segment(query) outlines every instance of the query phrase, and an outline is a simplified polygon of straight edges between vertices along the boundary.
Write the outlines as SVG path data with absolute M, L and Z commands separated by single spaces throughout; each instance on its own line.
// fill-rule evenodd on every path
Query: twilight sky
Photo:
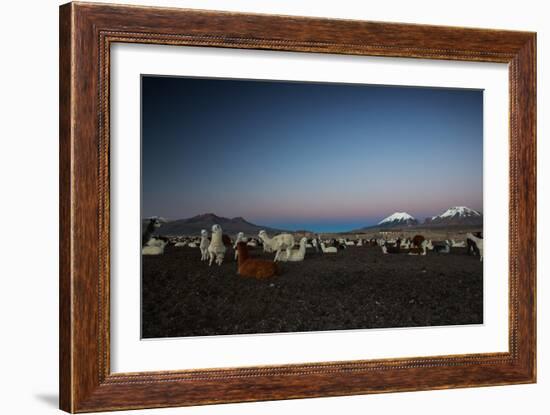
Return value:
M 241 216 L 253 223 L 285 229 L 307 229 L 320 232 L 343 231 L 374 224 L 395 211 L 406 211 L 420 220 L 440 213 L 452 206 L 463 205 L 483 212 L 482 181 L 483 139 L 483 92 L 479 90 L 237 80 L 142 76 L 142 216 L 160 215 L 174 220 L 210 212 L 227 217 Z

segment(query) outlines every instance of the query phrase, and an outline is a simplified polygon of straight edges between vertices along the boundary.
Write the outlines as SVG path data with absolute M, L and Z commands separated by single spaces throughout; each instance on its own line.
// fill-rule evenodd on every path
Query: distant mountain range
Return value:
M 213 213 L 202 214 L 186 219 L 181 219 L 164 222 L 161 227 L 156 229 L 155 233 L 162 235 L 200 235 L 200 230 L 205 229 L 210 232 L 212 225 L 217 224 L 221 226 L 224 233 L 231 235 L 237 234 L 239 232 L 243 232 L 247 235 L 257 235 L 260 230 L 265 230 L 269 233 L 279 233 L 284 231 L 254 224 L 247 221 L 243 217 L 227 218 L 218 216 Z M 148 223 L 148 219 L 143 219 L 144 227 Z
M 440 215 L 430 218 L 426 218 L 424 224 L 433 226 L 442 225 L 483 225 L 483 217 L 481 213 L 475 210 L 462 206 L 458 207 L 452 207 L 448 209 Z
M 201 229 L 211 230 L 213 224 L 218 224 L 222 227 L 224 234 L 235 235 L 239 232 L 244 232 L 247 236 L 256 235 L 262 229 L 271 234 L 275 234 L 289 231 L 254 224 L 241 217 L 229 218 L 219 216 L 213 213 L 205 213 L 187 219 L 169 220 L 155 216 L 161 223 L 161 227 L 155 230 L 155 234 L 166 235 L 200 235 Z M 420 227 L 464 226 L 483 225 L 483 215 L 479 212 L 464 206 L 450 207 L 442 214 L 428 218 L 422 223 L 406 212 L 396 212 L 380 221 L 378 224 L 340 233 L 349 233 L 360 232 L 365 230 L 411 228 Z M 142 222 L 142 229 L 145 230 L 150 218 L 144 218 Z M 306 234 L 309 231 L 298 231 Z
M 420 226 L 425 227 L 450 226 L 483 225 L 483 215 L 479 212 L 464 206 L 457 207 L 451 207 L 441 214 L 430 218 L 426 218 L 424 222 L 420 223 L 416 218 L 406 212 L 396 212 L 382 220 L 377 225 L 364 227 L 358 230 L 359 231 L 378 229 L 399 228 Z

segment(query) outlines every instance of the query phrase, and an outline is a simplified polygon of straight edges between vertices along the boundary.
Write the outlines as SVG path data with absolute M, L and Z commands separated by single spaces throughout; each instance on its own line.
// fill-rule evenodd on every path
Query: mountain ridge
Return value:
M 422 223 L 406 212 L 395 212 L 383 219 L 375 225 L 366 226 L 349 232 L 356 232 L 368 230 L 381 229 L 425 227 L 479 225 L 483 225 L 483 214 L 473 209 L 463 206 L 455 206 L 449 208 L 439 215 L 433 216 L 425 219 Z
M 200 235 L 201 229 L 211 230 L 213 224 L 219 224 L 225 233 L 232 235 L 243 232 L 248 236 L 256 236 L 261 229 L 273 234 L 286 232 L 295 233 L 300 232 L 274 228 L 267 226 L 258 225 L 248 221 L 242 216 L 228 218 L 209 212 L 182 219 L 170 220 L 155 216 L 150 217 L 161 219 L 162 226 L 156 229 L 155 234 L 168 235 Z M 422 223 L 407 212 L 395 212 L 383 219 L 375 225 L 366 226 L 356 229 L 336 233 L 353 233 L 378 229 L 382 230 L 389 229 L 434 227 L 451 226 L 478 226 L 483 225 L 483 214 L 465 206 L 455 206 L 449 208 L 439 215 L 428 217 Z M 146 228 L 149 218 L 143 218 L 142 223 L 142 229 Z M 307 233 L 311 231 L 301 231 Z
M 483 215 L 479 212 L 465 206 L 455 206 L 448 209 L 441 214 L 426 219 L 424 223 L 426 225 L 436 226 L 445 225 L 483 225 Z
M 156 229 L 155 234 L 166 235 L 200 235 L 201 230 L 205 229 L 210 232 L 212 225 L 217 224 L 221 226 L 224 233 L 231 234 L 236 234 L 243 231 L 246 235 L 257 235 L 260 230 L 265 230 L 269 233 L 276 233 L 285 232 L 284 230 L 258 225 L 250 222 L 240 216 L 229 218 L 217 215 L 214 213 L 204 213 L 188 218 L 173 220 L 163 223 L 161 227 Z M 142 226 L 146 226 L 147 218 L 142 221 Z

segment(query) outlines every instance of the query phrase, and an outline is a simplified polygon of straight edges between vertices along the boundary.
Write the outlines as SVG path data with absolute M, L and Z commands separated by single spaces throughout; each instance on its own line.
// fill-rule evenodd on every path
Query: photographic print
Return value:
M 483 90 L 467 89 L 142 75 L 141 82 L 141 255 L 141 338 L 154 338 L 483 324 Z

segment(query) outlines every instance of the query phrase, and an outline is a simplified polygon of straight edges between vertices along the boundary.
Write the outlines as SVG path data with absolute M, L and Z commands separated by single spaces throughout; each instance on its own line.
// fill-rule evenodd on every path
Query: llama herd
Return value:
M 480 233 L 467 233 L 464 240 L 458 241 L 453 239 L 441 241 L 435 241 L 426 238 L 422 235 L 416 235 L 412 238 L 404 236 L 371 238 L 367 239 L 358 237 L 354 240 L 346 238 L 330 239 L 323 238 L 318 235 L 312 238 L 303 237 L 296 243 L 294 235 L 288 233 L 284 233 L 270 237 L 265 230 L 261 230 L 257 237 L 246 237 L 242 231 L 238 233 L 234 241 L 224 233 L 220 225 L 213 224 L 210 236 L 206 229 L 201 230 L 200 237 L 170 237 L 152 236 L 158 225 L 155 219 L 151 219 L 142 238 L 142 255 L 163 255 L 166 246 L 170 244 L 177 248 L 187 247 L 192 248 L 199 248 L 202 262 L 208 262 L 209 267 L 214 263 L 219 266 L 223 263 L 226 253 L 232 249 L 234 258 L 237 262 L 239 275 L 257 278 L 266 278 L 279 274 L 278 262 L 300 262 L 304 260 L 309 249 L 323 255 L 334 255 L 343 250 L 352 247 L 379 247 L 383 255 L 396 255 L 400 254 L 425 256 L 429 251 L 443 255 L 451 253 L 451 248 L 466 248 L 467 254 L 479 256 L 481 262 L 483 258 L 483 239 Z M 264 253 L 275 253 L 273 261 L 251 257 L 248 250 L 262 246 Z
M 451 248 L 467 248 L 467 254 L 479 256 L 481 262 L 483 259 L 483 239 L 480 235 L 476 235 L 467 232 L 465 241 L 446 240 L 435 243 L 431 240 L 427 240 L 421 235 L 417 235 L 413 238 L 398 238 L 394 240 L 376 240 L 376 242 L 382 249 L 383 254 L 393 254 L 406 253 L 410 255 L 426 255 L 428 251 L 432 251 L 438 254 L 447 254 L 451 253 Z

